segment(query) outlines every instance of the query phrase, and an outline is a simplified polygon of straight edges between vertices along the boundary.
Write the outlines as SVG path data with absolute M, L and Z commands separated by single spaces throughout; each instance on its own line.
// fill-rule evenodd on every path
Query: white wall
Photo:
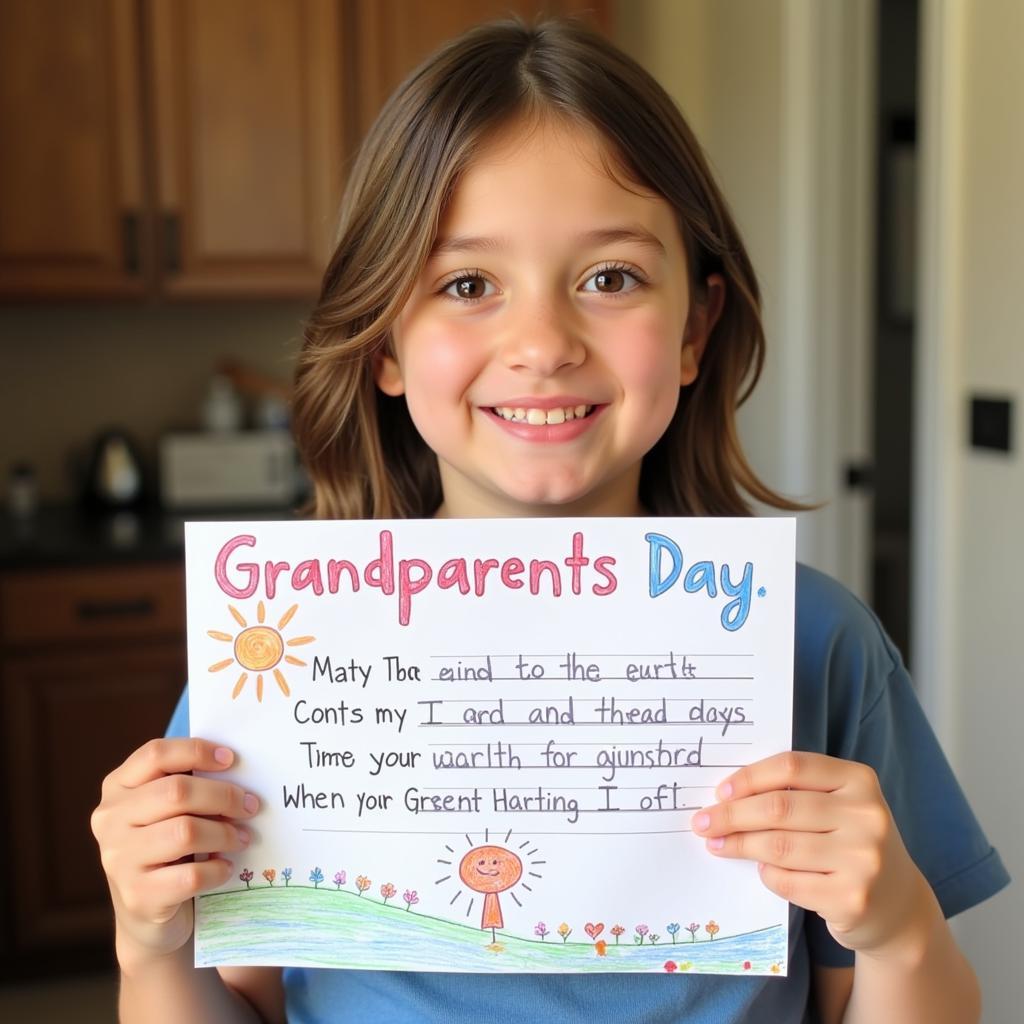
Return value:
M 956 48 L 942 73 L 949 75 L 951 62 L 959 66 L 963 87 L 939 115 L 957 118 L 959 165 L 943 216 L 954 218 L 958 252 L 948 266 L 946 285 L 957 295 L 948 343 L 956 426 L 943 457 L 952 461 L 955 483 L 951 525 L 952 549 L 943 553 L 955 565 L 951 647 L 955 667 L 948 694 L 949 724 L 957 770 L 973 806 L 1017 882 L 1002 894 L 963 916 L 957 932 L 983 983 L 987 1024 L 1004 1024 L 1021 1019 L 1020 953 L 1024 931 L 1024 808 L 1020 775 L 1020 724 L 1024 719 L 1024 675 L 1016 645 L 1024 596 L 1024 466 L 1021 419 L 1024 396 L 1024 333 L 1021 326 L 1021 282 L 1024 277 L 1024 213 L 1020 185 L 1024 178 L 1024 62 L 1024 5 L 1017 0 L 949 1 L 926 7 L 926 15 L 945 18 Z M 1017 449 L 1008 456 L 972 450 L 967 445 L 967 401 L 972 393 L 1006 395 L 1015 401 Z

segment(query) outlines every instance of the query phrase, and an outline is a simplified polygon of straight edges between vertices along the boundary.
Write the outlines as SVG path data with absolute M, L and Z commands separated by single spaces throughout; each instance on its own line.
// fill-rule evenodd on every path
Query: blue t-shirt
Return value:
M 932 887 L 947 918 L 985 899 L 1009 883 L 1009 875 L 979 826 L 923 714 L 898 653 L 871 612 L 835 580 L 799 564 L 796 581 L 793 747 L 866 763 L 874 768 L 908 851 Z M 833 940 L 819 916 L 790 907 L 789 977 L 728 977 L 670 974 L 460 974 L 284 968 L 288 1020 L 294 1024 L 359 1021 L 525 1024 L 556 1020 L 563 1024 L 592 1024 L 596 1019 L 644 1024 L 697 1021 L 707 1024 L 802 1024 L 813 1020 L 809 1003 L 811 965 L 852 966 L 855 956 Z M 168 728 L 168 736 L 188 736 L 187 700 L 184 695 Z

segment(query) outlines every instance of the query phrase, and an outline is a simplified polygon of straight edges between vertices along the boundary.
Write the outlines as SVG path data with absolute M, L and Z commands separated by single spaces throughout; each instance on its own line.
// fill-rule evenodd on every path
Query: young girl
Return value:
M 652 78 L 610 44 L 570 23 L 550 21 L 533 28 L 511 20 L 474 29 L 425 62 L 393 95 L 362 147 L 343 201 L 338 243 L 307 331 L 293 407 L 296 435 L 315 485 L 314 515 L 333 518 L 525 516 L 748 515 L 748 496 L 783 509 L 796 508 L 758 481 L 740 451 L 733 413 L 758 378 L 764 354 L 757 282 L 729 212 L 680 113 Z M 1003 867 L 978 827 L 917 705 L 898 655 L 870 612 L 830 579 L 800 566 L 797 579 L 794 752 L 768 758 L 732 775 L 693 822 L 712 856 L 756 860 L 763 884 L 791 902 L 789 977 L 447 974 L 255 968 L 192 968 L 192 896 L 229 878 L 231 854 L 245 847 L 260 801 L 237 787 L 188 774 L 230 765 L 233 753 L 200 739 L 170 738 L 146 744 L 108 777 L 93 820 L 116 911 L 122 1021 L 526 1021 L 917 1022 L 962 1024 L 979 1018 L 978 984 L 943 919 L 984 899 L 1007 882 Z M 189 735 L 184 701 L 168 736 Z

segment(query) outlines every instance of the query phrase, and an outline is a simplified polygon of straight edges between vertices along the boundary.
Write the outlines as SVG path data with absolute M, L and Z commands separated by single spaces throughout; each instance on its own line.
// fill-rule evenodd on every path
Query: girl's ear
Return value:
M 397 359 L 388 353 L 388 347 L 382 347 L 374 357 L 374 377 L 377 387 L 385 394 L 394 397 L 404 394 L 404 381 L 401 369 Z
M 708 340 L 723 310 L 726 290 L 725 280 L 721 274 L 711 274 L 706 280 L 706 294 L 703 302 L 694 305 L 690 312 L 684 336 L 681 357 L 681 386 L 688 386 L 697 379 L 700 362 Z

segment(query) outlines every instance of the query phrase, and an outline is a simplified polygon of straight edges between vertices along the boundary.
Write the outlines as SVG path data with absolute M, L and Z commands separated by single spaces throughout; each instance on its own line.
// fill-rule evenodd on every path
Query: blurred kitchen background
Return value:
M 1024 144 L 1020 116 L 1024 94 L 1024 4 L 1014 0 L 107 0 L 0 0 L 0 479 L 5 504 L 0 516 L 0 1016 L 5 1022 L 115 1019 L 109 901 L 87 821 L 103 776 L 140 742 L 162 731 L 185 677 L 181 523 L 186 517 L 289 516 L 306 487 L 287 433 L 291 367 L 330 246 L 339 193 L 356 146 L 388 93 L 429 50 L 470 24 L 506 13 L 579 13 L 647 66 L 675 97 L 703 143 L 736 214 L 762 281 L 769 356 L 762 382 L 740 419 L 752 462 L 773 488 L 828 505 L 800 519 L 800 558 L 835 574 L 876 609 L 912 667 L 924 705 L 982 822 L 1015 877 L 1024 876 L 1024 822 L 1015 778 L 1024 689 L 1011 641 L 1022 604 L 1024 489 L 1017 406 L 1024 390 L 1020 279 L 1024 270 Z M 1019 884 L 958 920 L 957 931 L 983 982 L 988 1024 L 1019 1020 L 1017 967 L 1024 903 Z

